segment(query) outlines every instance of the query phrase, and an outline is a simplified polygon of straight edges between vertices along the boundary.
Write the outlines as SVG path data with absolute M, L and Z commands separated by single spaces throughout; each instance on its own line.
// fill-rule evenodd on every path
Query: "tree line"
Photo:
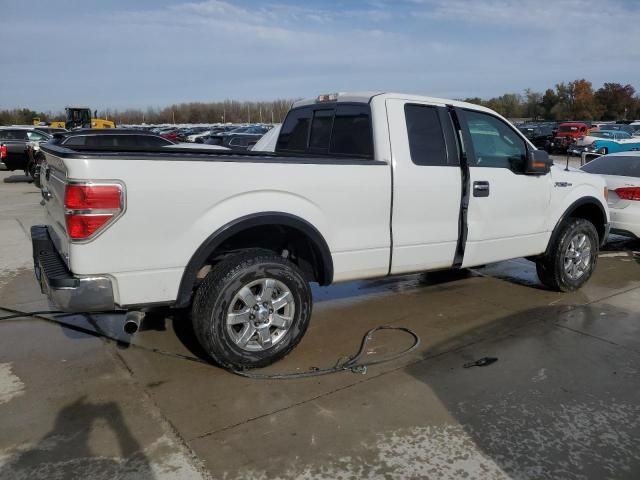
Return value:
M 151 107 L 144 109 L 106 109 L 97 111 L 98 117 L 113 120 L 118 124 L 146 124 L 221 123 L 282 123 L 294 99 L 280 99 L 272 101 L 245 101 L 227 100 L 219 102 L 195 102 L 175 104 L 163 108 Z M 45 122 L 58 121 L 64 121 L 65 117 L 64 111 L 50 112 L 37 111 L 26 108 L 0 110 L 0 125 L 31 124 L 35 117 Z
M 635 88 L 631 84 L 624 85 L 617 83 L 605 83 L 601 88 L 594 90 L 592 83 L 585 79 L 579 79 L 567 83 L 563 82 L 555 85 L 555 88 L 548 88 L 544 93 L 526 89 L 523 94 L 509 93 L 487 100 L 477 98 L 468 98 L 464 101 L 485 106 L 494 110 L 508 118 L 529 118 L 535 120 L 631 120 L 640 119 L 640 98 L 636 94 Z
M 509 118 L 528 118 L 536 120 L 629 120 L 640 119 L 640 98 L 631 84 L 623 85 L 619 83 L 606 83 L 595 91 L 592 83 L 584 78 L 569 82 L 556 84 L 554 88 L 548 88 L 544 93 L 528 89 L 524 90 L 523 94 L 509 93 L 486 100 L 477 97 L 464 99 L 465 101 L 486 106 Z M 247 123 L 251 122 L 274 123 L 282 122 L 294 99 L 279 99 L 272 101 L 253 102 L 230 100 L 215 102 L 202 102 L 180 103 L 161 108 L 151 107 L 144 109 L 108 109 L 98 112 L 98 117 L 113 120 L 118 124 L 209 123 Z M 37 117 L 46 122 L 64 119 L 64 112 L 39 112 L 25 108 L 0 110 L 0 125 L 23 124 L 31 124 L 33 118 Z

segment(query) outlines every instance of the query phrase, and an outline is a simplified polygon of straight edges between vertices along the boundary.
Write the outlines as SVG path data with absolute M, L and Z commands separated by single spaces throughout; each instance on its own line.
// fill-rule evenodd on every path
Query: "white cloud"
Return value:
M 390 90 L 432 94 L 445 97 L 490 96 L 531 87 L 538 89 L 585 76 L 597 85 L 606 80 L 639 85 L 640 28 L 639 10 L 617 0 L 557 0 L 553 2 L 502 0 L 465 1 L 459 0 L 373 0 L 347 3 L 347 9 L 331 9 L 317 1 L 292 6 L 274 1 L 254 4 L 224 0 L 190 1 L 166 6 L 114 8 L 65 8 L 50 3 L 51 15 L 41 17 L 25 12 L 5 21 L 0 32 L 0 55 L 3 59 L 3 74 L 0 78 L 0 106 L 28 105 L 37 108 L 59 109 L 66 103 L 88 103 L 96 108 L 157 105 L 180 101 L 205 101 L 230 97 L 244 99 L 311 96 L 323 91 L 365 90 Z M 43 39 L 55 39 L 55 46 L 43 46 Z M 19 37 L 20 49 L 6 48 Z

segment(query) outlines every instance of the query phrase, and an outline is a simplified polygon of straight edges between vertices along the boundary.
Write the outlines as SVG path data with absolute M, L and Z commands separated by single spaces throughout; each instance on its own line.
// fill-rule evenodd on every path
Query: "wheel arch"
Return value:
M 596 197 L 586 196 L 575 201 L 565 210 L 556 223 L 553 230 L 546 249 L 545 254 L 549 254 L 549 249 L 552 244 L 559 233 L 559 228 L 567 218 L 582 218 L 590 221 L 596 229 L 599 237 L 600 245 L 603 245 L 606 240 L 608 229 L 607 214 L 603 205 Z
M 329 285 L 333 279 L 333 262 L 331 253 L 327 243 L 322 234 L 309 222 L 292 214 L 281 212 L 262 212 L 244 216 L 228 223 L 211 234 L 198 248 L 189 261 L 183 273 L 180 284 L 176 301 L 176 307 L 185 307 L 189 305 L 197 278 L 198 273 L 225 243 L 239 237 L 244 232 L 259 229 L 263 232 L 269 229 L 277 229 L 283 232 L 295 233 L 298 239 L 306 239 L 310 247 L 312 257 L 308 262 L 313 270 L 313 279 L 321 285 Z M 253 247 L 260 247 L 259 242 Z

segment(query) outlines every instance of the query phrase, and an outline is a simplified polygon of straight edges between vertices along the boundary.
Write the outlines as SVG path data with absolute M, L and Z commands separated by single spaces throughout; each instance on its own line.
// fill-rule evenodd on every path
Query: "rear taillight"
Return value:
M 0 145 L 0 159 L 3 159 L 7 157 L 7 149 L 6 145 Z
M 636 201 L 640 201 L 640 187 L 622 187 L 615 190 L 616 194 L 622 199 Z
M 124 211 L 124 191 L 122 186 L 118 184 L 79 184 L 75 183 L 66 185 L 64 202 L 67 231 L 69 238 L 73 240 L 87 240 L 114 221 Z

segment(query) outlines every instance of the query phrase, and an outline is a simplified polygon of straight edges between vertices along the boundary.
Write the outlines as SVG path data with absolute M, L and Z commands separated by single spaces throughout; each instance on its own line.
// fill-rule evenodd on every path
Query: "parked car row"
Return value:
M 253 145 L 267 132 L 272 128 L 272 125 L 258 124 L 243 125 L 223 124 L 218 125 L 200 126 L 190 126 L 186 127 L 176 126 L 140 127 L 138 128 L 147 130 L 169 140 L 176 142 L 188 142 L 212 145 L 216 145 L 238 150 L 247 150 Z
M 566 153 L 570 155 L 579 155 L 584 151 L 605 154 L 614 152 L 635 150 L 640 147 L 640 122 L 623 123 L 605 122 L 575 121 L 577 122 L 564 122 L 524 123 L 517 125 L 521 132 L 537 147 L 552 153 Z
M 43 158 L 39 150 L 41 143 L 49 142 L 56 145 L 91 150 L 113 147 L 122 147 L 135 149 L 154 148 L 220 149 L 246 150 L 253 149 L 256 144 L 270 128 L 264 125 L 251 125 L 242 127 L 226 126 L 212 128 L 208 127 L 195 127 L 190 129 L 164 128 L 133 129 L 119 128 L 106 130 L 94 129 L 79 129 L 70 131 L 45 127 L 23 126 L 0 127 L 0 165 L 12 171 L 23 171 L 39 185 L 39 166 Z M 263 142 L 259 149 L 273 151 L 276 146 Z M 196 135 L 196 139 L 189 142 L 184 142 L 190 135 Z

